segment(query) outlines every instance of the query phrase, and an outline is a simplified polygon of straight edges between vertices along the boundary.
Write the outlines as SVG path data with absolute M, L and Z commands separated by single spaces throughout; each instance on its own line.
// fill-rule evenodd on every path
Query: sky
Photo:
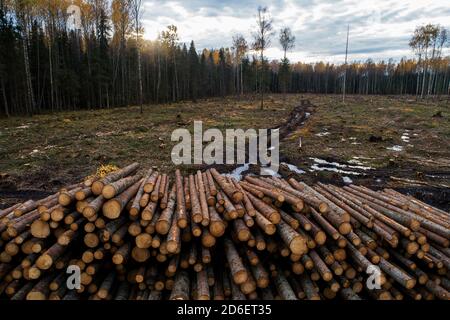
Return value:
M 288 53 L 288 58 L 294 62 L 300 61 L 309 63 L 319 61 L 342 63 L 345 58 L 345 52 L 347 25 L 350 25 L 349 54 L 349 61 L 364 61 L 370 58 L 376 61 L 392 58 L 397 61 L 404 57 L 412 57 L 413 54 L 408 44 L 416 26 L 428 23 L 439 24 L 450 30 L 450 0 L 337 0 L 333 1 L 319 0 L 275 0 L 271 1 L 237 0 L 187 0 L 181 1 L 143 0 L 143 23 L 145 30 L 145 38 L 152 40 L 169 25 L 174 23 L 178 28 L 180 42 L 188 43 L 193 39 L 198 51 L 209 48 L 231 47 L 233 34 L 241 33 L 251 44 L 252 32 L 256 26 L 256 15 L 258 6 L 267 6 L 273 21 L 274 33 L 267 55 L 269 59 L 281 59 L 283 54 L 278 38 L 280 28 L 290 27 L 296 38 L 296 47 Z M 448 48 L 446 53 L 450 54 Z

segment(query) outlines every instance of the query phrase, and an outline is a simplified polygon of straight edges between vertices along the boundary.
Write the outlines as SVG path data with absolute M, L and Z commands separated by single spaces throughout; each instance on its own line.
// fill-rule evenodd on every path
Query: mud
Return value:
M 282 140 L 289 136 L 293 132 L 302 127 L 307 120 L 310 115 L 314 112 L 315 106 L 307 99 L 301 99 L 299 105 L 292 110 L 288 117 L 286 121 L 276 126 L 271 129 L 279 129 L 279 134 L 280 140 Z

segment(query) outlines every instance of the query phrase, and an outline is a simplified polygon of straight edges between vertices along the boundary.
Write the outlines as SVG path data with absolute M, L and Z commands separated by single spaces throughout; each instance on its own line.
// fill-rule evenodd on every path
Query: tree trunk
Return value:
M 261 98 L 261 102 L 260 109 L 263 110 L 264 108 L 264 60 L 263 49 L 261 52 L 261 78 L 260 82 Z
M 179 97 L 179 93 L 178 76 L 176 59 L 176 55 L 175 48 L 173 48 L 173 58 L 174 70 L 175 84 L 173 90 L 173 101 L 177 101 Z
M 158 65 L 158 73 L 157 80 L 156 97 L 156 103 L 160 102 L 159 101 L 159 97 L 161 81 L 161 58 L 159 48 L 158 49 L 157 55 Z
M 243 73 L 243 66 L 241 61 L 240 66 L 240 81 L 241 85 L 240 83 L 241 89 L 240 87 L 241 91 L 241 95 L 243 95 L 244 91 Z
M 4 108 L 6 117 L 9 117 L 9 110 L 7 98 L 6 93 L 6 89 L 3 77 L 2 76 L 1 82 L 2 88 L 2 92 L 4 103 Z
M 139 98 L 140 112 L 142 115 L 143 111 L 143 95 L 142 78 L 142 73 L 141 75 L 142 70 L 141 61 L 141 54 L 139 46 L 139 44 L 137 44 L 138 56 L 138 70 L 139 88 Z M 138 39 L 137 40 L 138 42 Z
M 22 18 L 22 29 L 23 27 L 22 36 L 22 43 L 24 59 L 25 70 L 28 96 L 30 108 L 28 111 L 29 115 L 32 115 L 35 109 L 35 100 L 33 88 L 32 83 L 30 68 L 28 50 L 28 43 L 27 36 L 26 23 L 24 18 Z
M 429 49 L 426 49 L 425 53 L 424 66 L 422 82 L 421 94 L 421 98 L 422 100 L 424 95 L 425 89 L 426 77 L 428 70 L 428 63 L 427 65 L 428 60 L 427 55 L 427 50 Z

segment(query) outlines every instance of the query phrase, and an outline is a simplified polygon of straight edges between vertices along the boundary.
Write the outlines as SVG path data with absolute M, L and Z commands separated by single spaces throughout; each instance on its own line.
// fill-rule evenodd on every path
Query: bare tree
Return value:
M 261 111 L 264 107 L 264 62 L 265 64 L 264 55 L 264 51 L 270 46 L 271 40 L 273 27 L 272 20 L 268 11 L 267 7 L 263 7 L 259 6 L 258 9 L 257 19 L 256 22 L 257 26 L 257 30 L 253 34 L 254 39 L 253 48 L 255 51 L 259 52 L 260 56 L 261 64 L 260 88 L 261 98 Z
M 287 51 L 292 50 L 295 46 L 295 37 L 292 33 L 290 27 L 286 27 L 280 30 L 279 42 L 282 47 L 284 52 L 284 58 L 286 61 L 287 57 Z
M 141 56 L 140 39 L 140 35 L 142 27 L 140 23 L 141 18 L 142 14 L 141 10 L 142 0 L 132 0 L 132 10 L 134 21 L 134 29 L 136 37 L 136 43 L 138 59 L 138 71 L 139 93 L 139 97 L 140 113 L 143 113 L 143 96 L 142 75 Z
M 438 25 L 427 24 L 416 28 L 413 36 L 410 41 L 409 45 L 419 56 L 419 65 L 420 63 L 421 57 L 423 62 L 422 69 L 421 90 L 420 97 L 423 98 L 425 93 L 425 89 L 427 86 L 427 96 L 431 91 L 431 87 L 432 75 L 427 75 L 434 70 L 432 70 L 430 63 L 435 62 L 437 52 L 439 55 L 439 50 L 441 39 L 441 27 Z M 446 37 L 446 30 L 442 36 Z
M 280 74 L 283 85 L 283 96 L 286 100 L 286 93 L 288 84 L 289 68 L 289 61 L 287 58 L 287 52 L 295 47 L 295 37 L 292 33 L 290 28 L 286 27 L 280 30 L 279 41 L 283 49 L 284 53 L 284 57 L 281 66 L 280 70 Z
M 233 36 L 233 49 L 235 50 L 235 54 L 237 69 L 237 77 L 238 91 L 241 96 L 243 93 L 243 79 L 242 60 L 248 50 L 248 46 L 247 42 L 244 37 L 240 34 L 236 34 L 238 35 Z
M 428 87 L 428 94 L 434 94 L 436 86 L 437 78 L 438 73 L 442 59 L 442 51 L 445 44 L 448 40 L 448 36 L 447 31 L 444 27 L 438 25 L 436 34 L 432 41 L 434 41 L 433 48 L 433 53 L 431 62 L 432 70 L 432 75 L 430 80 L 431 82 Z
M 419 27 L 415 29 L 413 36 L 410 41 L 409 45 L 413 51 L 418 57 L 418 62 L 416 66 L 417 79 L 416 84 L 416 97 L 420 96 L 419 95 L 420 81 L 420 75 L 422 66 L 421 66 L 424 53 L 424 45 L 423 38 L 422 40 L 423 35 L 420 28 Z
M 344 68 L 343 83 L 343 90 L 342 94 L 343 94 L 342 98 L 342 102 L 345 103 L 346 90 L 347 72 L 348 54 L 349 39 L 349 35 L 350 29 L 348 24 L 347 29 L 346 45 L 345 56 Z

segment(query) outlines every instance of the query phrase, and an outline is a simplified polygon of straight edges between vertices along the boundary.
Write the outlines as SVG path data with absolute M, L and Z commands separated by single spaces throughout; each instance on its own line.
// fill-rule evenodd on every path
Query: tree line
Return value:
M 141 0 L 0 0 L 0 116 L 31 115 L 46 112 L 139 105 L 161 103 L 254 93 L 260 94 L 262 108 L 265 92 L 280 93 L 317 93 L 332 94 L 343 93 L 343 76 L 346 71 L 346 92 L 350 94 L 406 94 L 424 97 L 450 93 L 450 59 L 442 54 L 444 47 L 449 43 L 445 29 L 432 25 L 418 27 L 411 40 L 410 45 L 417 58 L 375 62 L 370 60 L 342 65 L 321 62 L 313 63 L 291 63 L 288 58 L 289 52 L 295 45 L 295 38 L 289 28 L 285 27 L 277 33 L 273 29 L 272 20 L 266 8 L 259 8 L 254 32 L 248 41 L 241 35 L 232 36 L 232 46 L 228 47 L 197 50 L 193 41 L 186 43 L 180 43 L 177 27 L 173 25 L 169 26 L 153 41 L 143 39 Z M 276 39 L 285 52 L 282 60 L 270 62 L 264 54 Z

